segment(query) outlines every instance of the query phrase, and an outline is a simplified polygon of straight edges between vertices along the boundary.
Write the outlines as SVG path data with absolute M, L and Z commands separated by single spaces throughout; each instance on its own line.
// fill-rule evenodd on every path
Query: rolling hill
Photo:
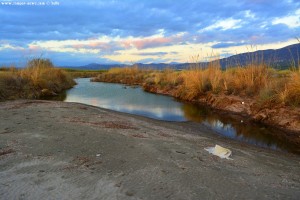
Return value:
M 296 43 L 298 44 L 291 45 L 278 49 L 274 49 L 262 50 L 251 52 L 243 53 L 220 59 L 220 63 L 223 69 L 227 67 L 244 66 L 251 63 L 255 64 L 262 63 L 262 62 L 271 66 L 277 69 L 286 69 L 300 65 L 300 43 Z M 151 68 L 161 70 L 168 67 L 175 69 L 183 69 L 187 68 L 196 63 L 151 63 L 149 64 L 138 63 L 134 64 L 142 68 Z M 86 70 L 107 70 L 114 67 L 124 67 L 129 65 L 121 64 L 105 64 L 91 63 L 86 65 L 74 67 L 75 66 L 64 66 L 64 68 L 68 68 Z M 208 65 L 208 62 L 201 62 L 200 65 L 204 66 Z

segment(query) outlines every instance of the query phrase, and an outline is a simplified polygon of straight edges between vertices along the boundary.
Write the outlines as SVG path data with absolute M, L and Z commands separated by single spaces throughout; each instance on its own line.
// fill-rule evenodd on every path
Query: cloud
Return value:
M 235 46 L 239 46 L 248 45 L 245 43 L 238 43 L 230 42 L 226 42 L 224 43 L 218 43 L 211 46 L 211 47 L 215 49 L 220 48 L 226 48 Z
M 125 48 L 131 48 L 133 47 L 141 50 L 142 49 L 153 48 L 163 46 L 168 46 L 170 45 L 179 43 L 181 40 L 181 36 L 182 38 L 183 34 L 177 34 L 179 35 L 174 35 L 170 37 L 160 37 L 162 36 L 156 37 L 150 37 L 134 39 L 128 39 L 121 41 L 122 46 Z
M 147 64 L 156 63 L 168 63 L 170 62 L 166 59 L 164 59 L 158 58 L 160 59 L 155 58 L 147 57 L 149 58 L 144 58 L 138 61 L 138 63 L 143 63 Z
M 279 18 L 275 18 L 272 22 L 273 25 L 280 24 L 284 24 L 290 28 L 295 28 L 300 27 L 300 9 L 299 9 L 294 13 L 296 14 L 286 16 L 284 17 Z
M 248 18 L 254 19 L 255 18 L 255 14 L 250 11 L 252 10 L 247 10 L 243 13 L 245 13 L 245 17 Z
M 216 29 L 226 30 L 231 29 L 236 29 L 241 27 L 241 24 L 240 24 L 242 20 L 240 19 L 227 18 L 227 19 L 220 20 L 213 24 L 201 30 L 201 32 L 206 31 L 210 31 Z
M 84 39 L 88 37 L 97 37 L 101 35 L 128 37 L 126 36 L 141 37 L 146 37 L 156 34 L 158 29 L 164 29 L 167 35 L 186 31 L 191 32 L 211 26 L 215 26 L 223 29 L 227 29 L 231 27 L 236 27 L 241 17 L 236 15 L 242 10 L 248 11 L 244 14 L 248 16 L 258 15 L 263 21 L 268 17 L 276 17 L 278 12 L 286 15 L 292 9 L 284 2 L 272 1 L 272 3 L 268 2 L 260 1 L 250 7 L 248 2 L 242 3 L 235 2 L 231 3 L 226 3 L 217 0 L 212 2 L 191 0 L 188 4 L 183 1 L 179 1 L 175 3 L 172 1 L 105 1 L 80 1 L 72 2 L 68 0 L 61 2 L 60 6 L 40 6 L 16 7 L 12 6 L 8 7 L 0 7 L 2 29 L 5 33 L 0 36 L 10 39 L 15 39 L 20 38 L 20 32 L 23 38 L 35 40 L 38 33 L 39 40 Z M 266 3 L 270 3 L 269 7 L 277 10 L 268 9 L 260 10 Z M 194 24 L 198 24 L 197 28 Z
M 144 52 L 140 53 L 136 53 L 132 55 L 145 56 L 163 56 L 168 54 L 168 52 Z
M 3 50 L 15 50 L 19 51 L 20 50 L 24 50 L 24 48 L 19 46 L 12 45 L 8 43 L 2 43 L 4 44 L 0 44 L 0 51 Z
M 183 1 L 159 0 L 91 0 L 87 1 L 81 0 L 74 1 L 64 0 L 57 6 L 0 6 L 0 37 L 0 54 L 10 52 L 13 56 L 25 51 L 34 53 L 49 52 L 59 61 L 74 55 L 78 57 L 71 57 L 74 62 L 82 62 L 85 58 L 107 62 L 112 60 L 102 60 L 117 54 L 131 55 L 138 59 L 148 56 L 154 59 L 162 52 L 169 52 L 159 57 L 171 60 L 171 48 L 178 48 L 177 53 L 184 54 L 187 46 L 207 46 L 220 49 L 231 47 L 237 47 L 243 44 L 257 44 L 278 43 L 288 41 L 292 38 L 299 36 L 300 28 L 300 2 L 296 0 L 233 0 L 229 1 L 217 0 L 212 1 L 198 0 Z M 139 51 L 140 57 L 131 53 L 132 48 Z M 173 59 L 178 61 L 178 56 L 173 55 Z M 134 58 L 126 58 L 122 57 L 122 60 L 130 60 Z M 142 55 L 152 51 L 152 55 Z

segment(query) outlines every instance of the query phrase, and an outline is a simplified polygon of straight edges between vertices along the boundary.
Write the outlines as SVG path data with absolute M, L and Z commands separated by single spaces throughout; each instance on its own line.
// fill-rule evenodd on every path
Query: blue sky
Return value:
M 102 63 L 130 63 L 141 62 L 146 63 L 157 62 L 192 62 L 194 57 L 199 54 L 201 60 L 209 60 L 213 55 L 223 57 L 238 53 L 260 49 L 279 48 L 292 44 L 297 43 L 296 37 L 300 37 L 300 0 L 294 0 L 199 0 L 94 0 L 79 0 L 37 1 L 33 0 L 14 1 L 0 0 L 0 64 L 11 64 L 20 65 L 30 58 L 39 57 L 49 58 L 58 66 L 68 65 L 77 66 L 93 62 Z M 27 5 L 16 5 L 22 3 Z M 5 5 L 9 3 L 14 5 Z

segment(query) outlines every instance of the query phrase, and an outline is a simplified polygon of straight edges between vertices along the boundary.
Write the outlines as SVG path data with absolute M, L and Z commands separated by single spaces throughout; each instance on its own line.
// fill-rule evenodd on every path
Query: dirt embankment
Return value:
M 237 113 L 244 116 L 249 116 L 255 121 L 264 123 L 273 126 L 289 131 L 296 132 L 300 135 L 300 108 L 293 108 L 282 105 L 276 105 L 272 107 L 268 106 L 258 106 L 255 100 L 247 98 L 243 98 L 235 96 L 229 96 L 207 95 L 209 96 L 199 99 L 200 102 L 203 102 L 213 107 L 214 108 L 232 112 Z
M 259 103 L 253 99 L 245 97 L 241 97 L 232 95 L 218 95 L 211 93 L 207 93 L 206 95 L 200 96 L 197 100 L 193 100 L 194 103 L 201 103 L 224 112 L 229 112 L 250 118 L 254 121 L 262 123 L 279 128 L 284 131 L 289 132 L 287 133 L 299 136 L 299 142 L 300 140 L 300 108 L 295 107 L 291 107 L 280 104 L 275 105 L 271 107 L 270 105 L 259 105 Z M 160 94 L 171 96 L 178 98 L 175 90 L 160 90 L 154 87 L 144 87 L 145 91 Z
M 13 101 L 0 103 L 0 196 L 4 199 L 158 199 L 254 199 L 299 199 L 300 175 L 299 167 L 300 163 L 299 156 L 282 152 L 274 151 L 256 147 L 230 140 L 215 134 L 205 126 L 189 122 L 180 123 L 159 121 L 93 107 L 76 103 L 71 103 L 44 101 Z M 204 148 L 214 146 L 216 143 L 233 151 L 232 160 L 221 159 L 206 152 Z

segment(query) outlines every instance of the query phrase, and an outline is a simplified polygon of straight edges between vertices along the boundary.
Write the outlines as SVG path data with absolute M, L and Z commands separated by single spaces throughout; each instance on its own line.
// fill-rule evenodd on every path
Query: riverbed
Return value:
M 214 133 L 208 126 L 194 122 L 168 122 L 130 114 L 123 113 L 78 103 L 51 101 L 26 101 L 10 101 L 0 103 L 0 196 L 4 199 L 150 199 L 170 199 L 174 200 L 185 199 L 195 200 L 206 199 L 299 199 L 300 175 L 299 167 L 300 159 L 298 155 L 260 148 L 223 137 Z M 207 152 L 203 149 L 217 144 L 232 150 L 232 160 L 222 159 Z
M 76 79 L 77 85 L 65 93 L 60 100 L 67 102 L 76 102 L 126 113 L 134 114 L 164 121 L 179 122 L 190 121 L 198 123 L 200 125 L 204 125 L 212 129 L 214 133 L 231 139 L 265 148 L 293 153 L 300 154 L 300 146 L 292 140 L 288 140 L 286 137 L 282 137 L 287 134 L 280 130 L 262 124 L 256 123 L 246 118 L 224 114 L 203 105 L 199 105 L 178 101 L 173 98 L 168 96 L 150 93 L 144 91 L 139 87 L 132 87 L 120 84 L 94 82 L 90 82 L 90 78 L 79 78 L 81 79 Z

